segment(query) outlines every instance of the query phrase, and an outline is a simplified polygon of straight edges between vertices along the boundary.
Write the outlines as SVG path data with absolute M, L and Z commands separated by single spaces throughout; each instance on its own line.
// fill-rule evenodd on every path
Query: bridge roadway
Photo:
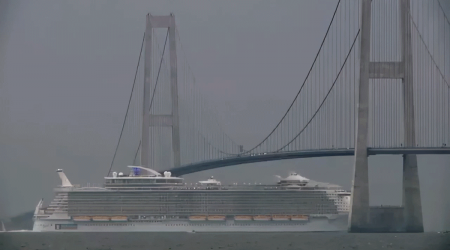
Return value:
M 290 159 L 319 157 L 340 156 L 350 156 L 354 155 L 354 148 L 348 148 L 346 149 L 332 149 L 312 150 L 308 150 L 273 153 L 265 153 L 249 155 L 245 155 L 200 162 L 182 166 L 175 168 L 163 170 L 161 173 L 165 171 L 170 171 L 174 177 L 193 173 L 201 171 L 230 166 L 244 164 L 270 161 Z M 450 147 L 443 147 L 441 148 L 368 148 L 368 155 L 397 155 L 410 154 L 423 155 L 446 154 L 450 154 Z

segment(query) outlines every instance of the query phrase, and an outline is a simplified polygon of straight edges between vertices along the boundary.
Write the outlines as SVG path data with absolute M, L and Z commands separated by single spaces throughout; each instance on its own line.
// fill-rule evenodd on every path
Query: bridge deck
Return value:
M 289 159 L 321 157 L 340 156 L 350 156 L 354 155 L 354 148 L 349 148 L 347 149 L 337 149 L 315 150 L 308 150 L 287 152 L 271 153 L 264 153 L 253 155 L 247 155 L 200 162 L 162 171 L 171 171 L 172 175 L 177 176 L 218 168 L 229 166 L 252 163 Z M 413 154 L 419 155 L 420 154 L 425 155 L 430 154 L 450 154 L 450 147 L 444 147 L 440 148 L 368 148 L 368 155 L 390 155 Z

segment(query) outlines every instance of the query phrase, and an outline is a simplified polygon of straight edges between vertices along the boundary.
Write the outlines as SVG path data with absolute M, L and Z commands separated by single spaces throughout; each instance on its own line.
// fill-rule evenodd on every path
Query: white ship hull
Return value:
M 285 232 L 308 231 L 345 231 L 347 227 L 345 218 L 340 218 L 338 223 L 334 220 L 331 221 L 325 218 L 316 218 L 309 221 L 240 221 L 230 220 L 209 222 L 207 221 L 196 221 L 180 220 L 144 222 L 145 221 L 133 222 L 92 222 L 78 222 L 63 220 L 59 221 L 53 220 L 36 220 L 34 224 L 33 231 L 38 232 Z
M 183 179 L 178 177 L 170 177 L 170 173 L 165 173 L 165 177 L 154 175 L 140 175 L 138 171 L 125 176 L 121 173 L 105 178 L 105 185 L 101 188 L 72 186 L 61 169 L 57 170 L 63 183 L 55 189 L 55 197 L 48 207 L 43 208 L 41 199 L 35 209 L 33 231 L 38 232 L 288 232 L 311 231 L 346 231 L 347 221 L 351 194 L 337 186 L 310 181 L 295 174 L 281 180 L 275 185 L 233 185 L 223 186 L 212 177 L 198 186 L 193 187 L 183 183 Z M 149 170 L 149 169 L 132 166 L 133 170 L 140 169 Z

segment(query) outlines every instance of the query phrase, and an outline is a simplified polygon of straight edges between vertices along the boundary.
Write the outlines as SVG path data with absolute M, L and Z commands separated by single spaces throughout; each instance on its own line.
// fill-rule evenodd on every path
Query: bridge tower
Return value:
M 178 100 L 177 62 L 176 45 L 176 33 L 175 18 L 173 14 L 166 16 L 154 16 L 147 14 L 146 19 L 145 42 L 144 67 L 144 86 L 143 109 L 142 133 L 141 156 L 141 165 L 145 167 L 149 167 L 149 127 L 172 127 L 172 146 L 174 167 L 180 167 L 180 130 L 179 123 Z M 151 82 L 152 36 L 153 30 L 158 28 L 167 28 L 169 33 L 170 67 L 171 101 L 172 110 L 171 114 L 157 115 L 151 115 L 150 112 L 151 88 L 150 90 Z
M 399 0 L 400 12 L 401 62 L 370 62 L 371 6 L 372 0 L 361 0 L 360 53 L 360 70 L 356 140 L 354 163 L 354 174 L 352 186 L 351 211 L 349 217 L 348 232 L 372 232 L 370 217 L 368 175 L 368 158 L 367 149 L 369 130 L 369 79 L 401 79 L 404 116 L 404 147 L 415 147 L 415 131 L 413 97 L 412 47 L 411 40 L 410 0 Z M 416 155 L 403 155 L 402 217 L 403 224 L 401 230 L 407 232 L 423 232 L 422 212 L 419 181 Z

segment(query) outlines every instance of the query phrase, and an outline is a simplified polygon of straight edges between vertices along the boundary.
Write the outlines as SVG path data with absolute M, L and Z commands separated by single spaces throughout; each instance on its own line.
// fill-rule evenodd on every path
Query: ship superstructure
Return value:
M 114 172 L 111 177 L 105 177 L 104 187 L 83 187 L 72 185 L 62 170 L 57 170 L 63 184 L 55 189 L 55 199 L 44 209 L 42 199 L 38 204 L 35 211 L 33 231 L 186 231 L 206 232 L 218 231 L 326 231 L 345 230 L 350 201 L 350 192 L 343 190 L 340 186 L 313 181 L 294 173 L 273 184 L 238 184 L 224 185 L 213 177 L 194 184 L 184 183 L 183 178 L 171 176 L 171 172 L 166 172 L 162 175 L 154 170 L 138 166 L 128 166 L 132 169 L 128 175 Z

